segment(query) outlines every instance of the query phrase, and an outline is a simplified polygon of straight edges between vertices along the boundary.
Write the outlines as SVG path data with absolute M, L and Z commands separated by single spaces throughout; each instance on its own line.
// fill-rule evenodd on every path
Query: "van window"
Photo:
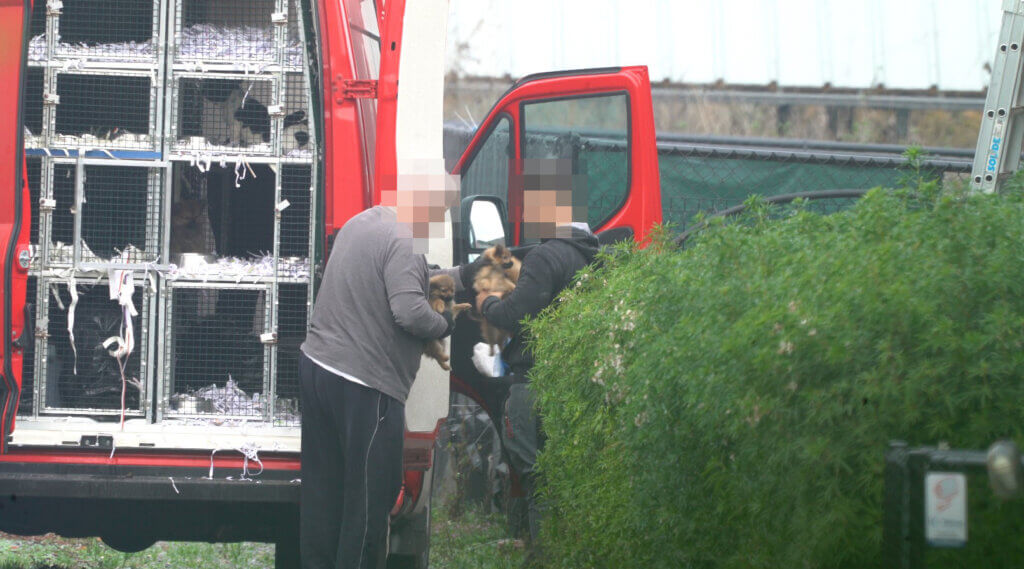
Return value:
M 461 193 L 463 197 L 479 195 L 495 196 L 501 198 L 507 207 L 508 201 L 508 189 L 510 153 L 510 123 L 508 117 L 501 117 L 492 128 L 467 167 L 463 169 L 461 181 Z
M 624 93 L 530 102 L 522 104 L 522 118 L 524 146 L 522 156 L 527 161 L 534 159 L 550 159 L 571 161 L 574 204 L 587 206 L 587 221 L 595 231 L 615 213 L 624 202 L 629 189 L 630 157 L 628 135 L 628 96 Z
M 376 0 L 360 0 L 359 5 L 361 21 L 350 17 L 350 25 L 353 41 L 361 42 L 366 63 L 368 76 L 362 79 L 378 79 L 380 64 L 380 37 L 376 12 Z

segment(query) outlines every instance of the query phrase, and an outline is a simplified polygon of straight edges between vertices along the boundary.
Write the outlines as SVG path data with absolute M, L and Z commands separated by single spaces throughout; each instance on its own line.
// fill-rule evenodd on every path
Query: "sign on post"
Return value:
M 967 483 L 965 474 L 958 473 L 930 472 L 926 475 L 924 487 L 925 493 L 925 536 L 928 544 L 934 547 L 963 547 L 967 543 Z

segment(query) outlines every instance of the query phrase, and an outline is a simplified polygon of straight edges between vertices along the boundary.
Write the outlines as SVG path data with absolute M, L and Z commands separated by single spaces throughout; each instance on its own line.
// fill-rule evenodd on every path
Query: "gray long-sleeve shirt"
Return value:
M 377 206 L 352 217 L 337 234 L 315 304 L 307 337 L 301 348 L 309 357 L 341 372 L 358 378 L 369 386 L 404 403 L 419 367 L 424 341 L 441 337 L 448 327 L 444 317 L 431 309 L 426 299 L 429 283 L 428 268 L 423 254 L 414 254 L 411 240 L 399 225 L 393 209 Z

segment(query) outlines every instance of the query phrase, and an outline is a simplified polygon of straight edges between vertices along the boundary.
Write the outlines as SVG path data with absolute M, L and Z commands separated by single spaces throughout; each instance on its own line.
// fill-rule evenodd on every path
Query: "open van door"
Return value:
M 528 176 L 547 175 L 546 168 L 557 167 L 560 175 L 571 169 L 574 206 L 586 205 L 586 220 L 603 243 L 628 239 L 643 242 L 653 225 L 662 221 L 656 140 L 649 77 L 645 66 L 547 73 L 528 76 L 517 82 L 496 104 L 478 130 L 452 173 L 461 175 L 462 219 L 455 243 L 455 263 L 464 263 L 492 243 L 501 242 L 513 248 L 532 245 L 523 238 L 523 182 Z M 472 346 L 479 341 L 479 330 L 463 317 L 452 340 L 452 390 L 475 398 L 496 418 L 495 408 L 503 397 L 494 381 L 480 375 L 471 362 Z
M 27 281 L 29 226 L 29 203 L 24 168 L 21 96 L 22 88 L 0 90 L 0 193 L 0 312 L 0 324 L 2 328 L 2 352 L 0 356 L 0 454 L 6 452 L 7 439 L 13 430 L 20 392 L 22 368 L 22 342 L 32 340 L 23 336 L 25 327 L 24 316 L 25 290 Z M 31 5 L 30 0 L 0 0 L 0 75 L 8 85 L 22 87 L 26 38 Z

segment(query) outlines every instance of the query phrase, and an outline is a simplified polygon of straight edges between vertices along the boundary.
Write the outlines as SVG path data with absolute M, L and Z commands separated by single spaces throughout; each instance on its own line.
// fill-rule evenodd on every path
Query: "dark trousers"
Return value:
M 404 423 L 404 405 L 381 392 L 352 382 L 329 372 L 302 355 L 299 364 L 302 412 L 300 550 L 303 569 L 374 569 L 386 556 L 389 515 L 401 488 Z
M 540 545 L 539 532 L 543 509 L 542 505 L 538 503 L 536 492 L 537 479 L 536 466 L 537 452 L 543 448 L 544 440 L 540 417 L 537 412 L 535 396 L 529 383 L 517 382 L 511 385 L 504 407 L 504 428 L 502 434 L 505 449 L 508 454 L 511 466 L 520 475 L 527 502 L 531 554 L 539 554 Z

